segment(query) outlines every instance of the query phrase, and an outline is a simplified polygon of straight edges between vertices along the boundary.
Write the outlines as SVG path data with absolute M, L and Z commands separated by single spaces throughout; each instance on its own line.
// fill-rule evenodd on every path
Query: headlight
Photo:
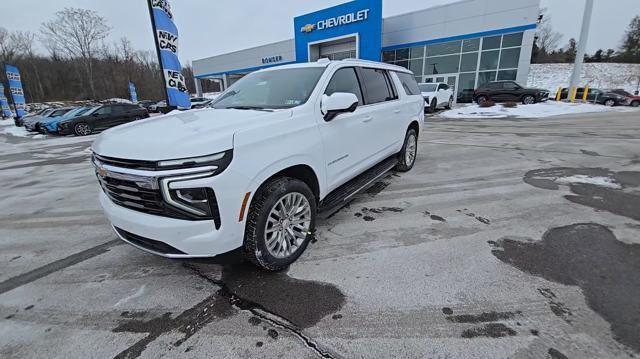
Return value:
M 176 177 L 163 178 L 159 181 L 163 197 L 166 202 L 173 207 L 182 211 L 197 219 L 212 219 L 216 220 L 216 227 L 219 227 L 219 217 L 215 195 L 212 189 L 208 187 L 180 188 L 174 188 L 179 186 L 179 182 L 200 179 L 212 176 L 215 172 L 206 172 L 201 173 Z
M 233 154 L 233 150 L 231 150 L 210 155 L 171 160 L 162 160 L 157 162 L 157 166 L 159 170 L 175 169 L 199 167 L 215 167 L 216 174 L 222 172 L 231 162 Z

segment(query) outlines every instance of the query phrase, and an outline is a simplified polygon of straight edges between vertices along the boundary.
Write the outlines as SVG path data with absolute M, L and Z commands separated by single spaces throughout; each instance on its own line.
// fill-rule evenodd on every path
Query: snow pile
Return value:
M 608 177 L 598 176 L 592 177 L 585 175 L 573 175 L 573 176 L 557 178 L 554 182 L 567 185 L 575 183 L 590 184 L 610 188 L 615 189 L 619 189 L 623 187 L 612 179 Z
M 27 131 L 24 127 L 18 127 L 12 124 L 12 126 L 4 126 L 0 128 L 0 135 L 3 134 L 7 134 L 12 136 L 21 137 L 30 137 L 34 135 L 34 133 L 31 133 Z
M 640 76 L 640 64 L 600 63 L 586 63 L 583 67 L 581 75 L 581 86 L 588 85 L 593 88 L 606 89 L 617 89 L 622 88 L 632 93 L 636 90 L 638 82 L 637 76 Z M 553 96 L 559 87 L 567 87 L 573 68 L 573 64 L 559 63 L 561 64 L 531 64 L 527 86 L 549 90 Z
M 571 114 L 631 110 L 627 108 L 613 108 L 600 105 L 577 103 L 570 103 L 551 101 L 546 102 L 529 105 L 519 105 L 514 108 L 508 108 L 504 107 L 500 104 L 487 108 L 481 108 L 476 104 L 462 105 L 451 110 L 440 113 L 438 117 L 449 118 L 453 119 L 460 118 L 541 118 Z

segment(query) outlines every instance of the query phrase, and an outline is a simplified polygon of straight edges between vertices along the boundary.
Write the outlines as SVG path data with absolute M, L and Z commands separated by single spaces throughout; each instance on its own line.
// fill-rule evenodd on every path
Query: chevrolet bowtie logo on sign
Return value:
M 308 33 L 312 32 L 315 28 L 315 25 L 313 24 L 307 24 L 301 28 L 301 32 Z

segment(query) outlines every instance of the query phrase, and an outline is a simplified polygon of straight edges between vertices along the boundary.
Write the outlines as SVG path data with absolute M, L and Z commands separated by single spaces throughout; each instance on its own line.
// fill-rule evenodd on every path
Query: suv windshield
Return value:
M 212 107 L 218 109 L 232 108 L 245 109 L 274 109 L 291 108 L 306 103 L 326 67 L 308 67 L 302 68 L 285 69 L 251 73 L 234 84 L 218 99 Z
M 420 84 L 418 85 L 420 89 L 421 92 L 435 92 L 437 84 L 432 83 L 429 83 L 425 84 Z

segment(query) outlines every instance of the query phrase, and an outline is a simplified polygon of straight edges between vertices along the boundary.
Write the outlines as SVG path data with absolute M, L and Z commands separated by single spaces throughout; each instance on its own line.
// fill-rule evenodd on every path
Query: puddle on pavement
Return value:
M 528 273 L 556 282 L 567 285 L 579 286 L 586 297 L 587 304 L 610 324 L 614 339 L 640 353 L 640 259 L 640 245 L 621 243 L 607 227 L 594 223 L 583 223 L 550 229 L 544 235 L 541 241 L 533 242 L 523 242 L 519 240 L 504 238 L 493 244 L 494 248 L 492 252 L 498 259 Z M 555 314 L 567 319 L 566 311 L 558 312 L 558 302 L 554 293 L 540 288 L 540 293 L 553 302 L 555 306 L 550 302 L 550 307 Z
M 596 209 L 631 218 L 640 221 L 640 195 L 638 191 L 624 191 L 627 189 L 640 187 L 640 172 L 634 171 L 625 171 L 617 172 L 604 168 L 578 168 L 558 167 L 554 168 L 533 170 L 526 173 L 524 177 L 524 182 L 538 188 L 550 190 L 557 190 L 563 185 L 567 185 L 573 194 L 563 196 L 569 201 Z M 598 180 L 603 184 L 583 183 L 579 181 L 593 181 Z M 566 182 L 565 179 L 578 179 L 579 182 Z

